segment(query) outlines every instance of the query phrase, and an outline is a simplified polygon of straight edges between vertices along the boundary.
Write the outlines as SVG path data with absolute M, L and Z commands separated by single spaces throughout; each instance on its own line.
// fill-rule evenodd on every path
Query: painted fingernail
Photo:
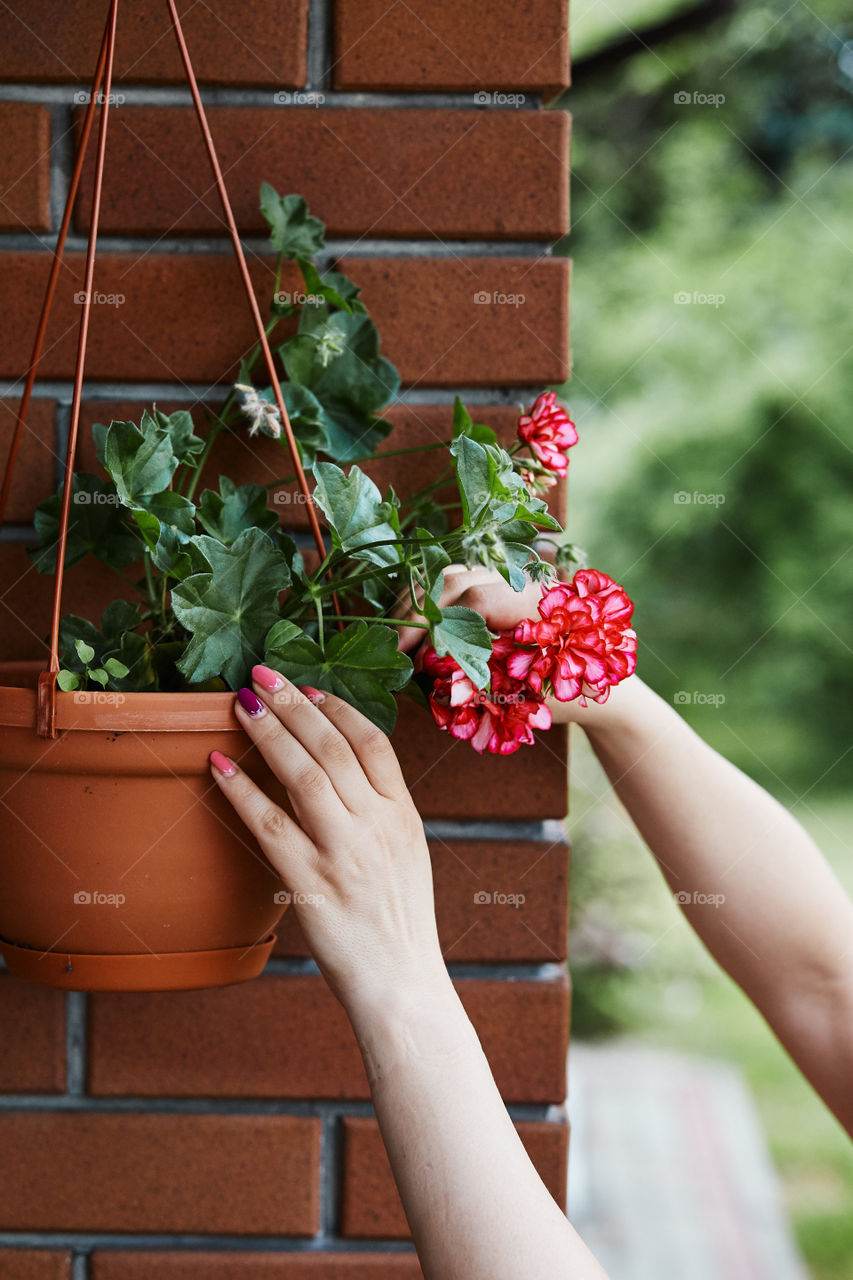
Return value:
M 234 776 L 236 772 L 236 767 L 230 759 L 222 753 L 218 751 L 214 751 L 210 753 L 210 762 L 215 769 L 222 775 L 226 777 Z
M 237 699 L 242 708 L 252 717 L 257 718 L 266 713 L 266 708 L 263 703 L 251 689 L 244 687 L 238 690 Z
M 301 691 L 313 704 L 317 705 L 324 701 L 325 695 L 323 692 L 311 686 L 301 686 Z
M 263 665 L 259 664 L 252 667 L 252 678 L 264 689 L 271 692 L 280 689 L 284 683 L 282 676 L 277 672 Z

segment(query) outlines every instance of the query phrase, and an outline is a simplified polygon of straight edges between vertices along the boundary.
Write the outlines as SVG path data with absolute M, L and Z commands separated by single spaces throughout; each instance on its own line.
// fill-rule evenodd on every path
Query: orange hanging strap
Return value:
M 270 380 L 275 396 L 300 489 L 304 497 L 313 535 L 322 561 L 326 554 L 325 545 L 290 421 L 262 319 L 248 270 L 233 213 L 204 109 L 174 0 L 167 1 L 199 121 L 222 202 L 246 292 L 258 334 Z
M 55 738 L 56 676 L 59 669 L 58 640 L 62 590 L 74 467 L 93 282 L 95 253 L 99 220 L 117 25 L 118 0 L 111 0 L 106 34 L 106 53 L 101 110 L 99 120 L 98 150 L 91 218 L 86 260 L 83 308 L 79 328 L 70 428 L 65 465 L 63 495 L 60 517 L 51 624 L 49 670 L 40 674 L 38 684 L 37 731 L 40 736 Z

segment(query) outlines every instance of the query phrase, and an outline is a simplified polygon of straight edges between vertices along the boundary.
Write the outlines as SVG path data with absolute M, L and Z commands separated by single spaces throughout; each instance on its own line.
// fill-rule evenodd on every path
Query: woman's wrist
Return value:
M 576 723 L 591 737 L 601 734 L 605 736 L 622 735 L 643 722 L 643 706 L 651 692 L 634 674 L 611 688 L 607 700 L 603 703 L 597 703 L 591 699 L 587 699 L 587 705 L 583 707 L 577 699 L 567 702 L 547 699 L 555 723 Z

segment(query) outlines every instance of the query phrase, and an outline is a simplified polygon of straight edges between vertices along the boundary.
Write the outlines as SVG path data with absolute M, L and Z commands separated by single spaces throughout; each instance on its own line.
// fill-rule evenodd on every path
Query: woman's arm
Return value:
M 678 714 L 635 676 L 612 688 L 605 704 L 549 701 L 555 722 L 576 722 L 582 726 L 616 791 L 656 859 L 684 913 L 713 956 L 752 999 L 789 1053 L 842 1124 L 853 1134 L 853 905 L 806 831 L 781 804 L 698 737 Z M 536 617 L 540 589 L 532 585 L 516 594 L 495 571 L 453 565 L 446 571 L 441 605 L 460 604 L 480 611 L 494 631 L 510 628 L 524 617 Z M 420 634 L 404 630 L 403 646 L 420 641 Z
M 676 712 L 634 675 L 613 689 L 605 704 L 550 703 L 555 718 L 581 724 L 616 791 L 659 864 L 682 910 L 713 956 L 752 999 L 789 1053 L 843 1125 L 853 1134 L 853 905 L 808 833 L 781 804 L 703 741 Z
M 604 1273 L 551 1197 L 528 1158 L 498 1092 L 479 1041 L 455 993 L 441 955 L 435 920 L 430 860 L 422 826 L 386 736 L 346 703 L 328 694 L 307 696 L 268 668 L 255 667 L 253 692 L 241 691 L 236 715 L 289 793 L 296 820 L 274 805 L 235 764 L 216 752 L 211 759 L 214 778 L 296 898 L 293 906 L 318 964 L 349 1015 L 362 1052 L 380 1127 L 425 1276 L 430 1280 L 606 1280 Z

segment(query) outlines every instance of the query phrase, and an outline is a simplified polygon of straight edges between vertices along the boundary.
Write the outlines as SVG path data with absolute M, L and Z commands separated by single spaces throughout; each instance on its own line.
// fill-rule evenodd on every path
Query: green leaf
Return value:
M 289 622 L 279 623 L 267 637 L 264 662 L 298 685 L 308 684 L 335 694 L 350 703 L 388 734 L 393 730 L 397 712 L 393 691 L 400 689 L 411 678 L 412 664 L 409 658 L 398 651 L 395 631 L 388 626 L 359 620 L 348 625 L 343 632 L 335 631 L 329 636 L 324 652 L 316 642 Z
M 169 434 L 159 429 L 149 414 L 143 412 L 140 428 L 131 422 L 114 421 L 110 424 L 105 441 L 105 461 L 121 502 L 128 507 L 145 506 L 148 499 L 168 488 L 178 464 Z
M 78 675 L 67 670 L 60 670 L 57 675 L 57 683 L 60 689 L 66 692 L 76 690 L 79 685 L 79 679 Z
M 390 521 L 397 515 L 391 503 L 382 500 L 380 492 L 375 483 L 356 466 L 352 466 L 348 474 L 331 462 L 317 462 L 314 468 L 315 481 L 314 498 L 325 514 L 332 530 L 333 544 L 357 558 L 371 561 L 378 564 L 392 564 L 400 561 L 400 548 L 396 545 L 372 546 L 376 542 L 396 539 L 399 535 Z
M 199 501 L 198 518 L 207 533 L 224 543 L 230 544 L 246 529 L 256 527 L 268 532 L 277 527 L 279 522 L 276 514 L 267 507 L 267 490 L 259 485 L 248 483 L 238 487 L 227 476 L 219 476 L 219 493 L 212 490 L 204 490 Z
M 195 507 L 187 498 L 168 489 L 147 500 L 144 507 L 132 509 L 132 515 L 151 553 L 152 561 L 160 571 L 179 578 L 186 577 L 193 568 L 187 546 L 189 539 L 195 532 Z
M 464 433 L 456 438 L 449 451 L 456 459 L 456 473 L 464 521 L 467 526 L 473 525 L 486 508 L 497 489 L 496 480 L 496 470 L 485 448 Z
M 324 307 L 303 307 L 298 333 L 278 348 L 289 379 L 309 389 L 323 407 L 327 442 L 324 451 L 340 462 L 371 453 L 390 429 L 390 424 L 375 416 L 399 391 L 399 375 L 393 365 L 379 354 L 379 333 L 367 315 L 337 312 L 330 316 Z
M 167 415 L 154 407 L 153 421 L 157 429 L 170 439 L 173 452 L 180 463 L 192 463 L 195 455 L 204 450 L 205 440 L 194 434 L 194 424 L 190 412 L 186 410 L 179 410 Z M 146 410 L 142 412 L 142 425 L 146 426 L 146 419 L 151 419 Z
M 325 303 L 350 313 L 352 309 L 347 298 L 336 290 L 333 283 L 329 282 L 328 277 L 321 276 L 314 264 L 303 258 L 299 258 L 298 265 L 303 277 L 306 297 L 317 300 L 311 303 L 306 302 L 302 305 L 319 305 Z
M 116 568 L 125 567 L 139 558 L 143 545 L 135 529 L 129 524 L 111 483 L 88 474 L 73 476 L 65 561 L 66 568 L 74 565 L 90 553 L 95 554 L 103 563 Z M 40 573 L 55 573 L 63 485 L 59 491 L 36 508 L 34 523 L 41 545 L 27 548 L 27 555 Z
M 83 663 L 88 664 L 95 658 L 95 648 L 83 640 L 78 638 L 75 642 L 75 648 L 78 656 Z
M 309 214 L 306 201 L 301 196 L 294 194 L 281 197 L 269 183 L 262 181 L 260 189 L 260 211 L 270 227 L 270 241 L 273 248 L 288 259 L 297 257 L 311 258 L 323 250 L 325 242 L 323 221 Z
M 177 666 L 191 683 L 199 683 L 220 674 L 233 689 L 245 683 L 252 665 L 261 660 L 264 639 L 278 616 L 278 594 L 290 584 L 290 572 L 287 558 L 260 529 L 250 528 L 242 532 L 230 548 L 207 535 L 199 535 L 191 541 L 201 551 L 211 571 L 194 574 L 173 588 L 171 597 L 173 612 L 192 637 Z
M 454 402 L 453 428 L 452 433 L 454 439 L 463 434 L 482 444 L 497 444 L 497 437 L 494 430 L 483 424 L 475 424 L 458 394 Z
M 489 684 L 490 674 L 488 665 L 492 650 L 492 640 L 486 624 L 480 613 L 460 606 L 451 606 L 441 611 L 441 622 L 431 629 L 432 641 L 438 656 L 450 655 L 471 679 L 477 688 L 484 688 Z
M 87 668 L 87 674 L 88 678 L 105 688 L 109 679 L 108 671 L 98 668 Z
M 119 660 L 113 657 L 105 658 L 104 667 L 109 675 L 118 678 L 126 678 L 129 673 L 129 668 Z

